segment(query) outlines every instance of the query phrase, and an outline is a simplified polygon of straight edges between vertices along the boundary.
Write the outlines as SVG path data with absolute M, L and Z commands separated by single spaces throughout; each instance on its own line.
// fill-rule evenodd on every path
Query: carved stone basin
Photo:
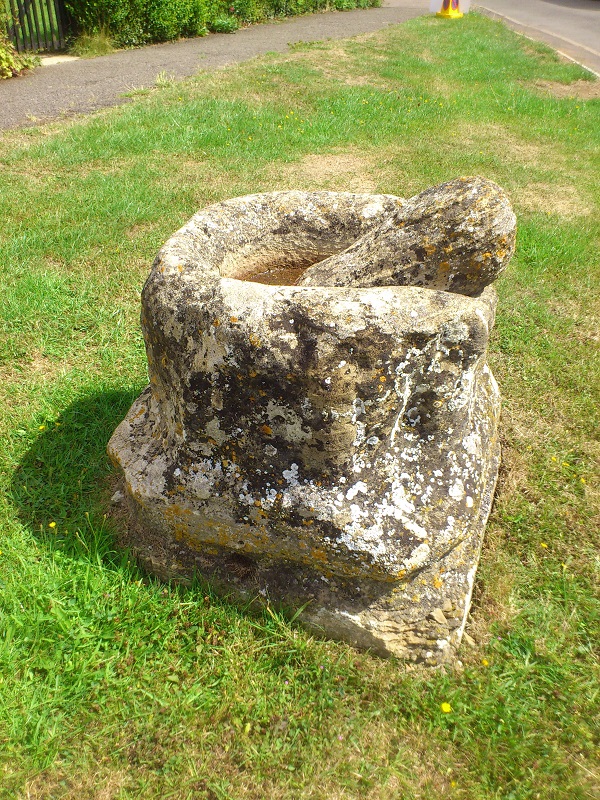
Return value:
M 507 262 L 514 246 L 515 221 L 506 197 L 497 186 L 481 179 L 459 179 L 408 201 L 389 196 L 320 192 L 283 192 L 237 198 L 203 209 L 163 246 L 144 288 L 142 319 L 151 382 L 112 436 L 108 452 L 122 473 L 130 519 L 128 544 L 149 569 L 166 578 L 186 579 L 199 572 L 222 591 L 248 598 L 262 597 L 302 611 L 299 618 L 315 631 L 379 652 L 435 664 L 452 659 L 460 642 L 498 469 L 499 390 L 484 360 L 497 299 L 489 284 Z

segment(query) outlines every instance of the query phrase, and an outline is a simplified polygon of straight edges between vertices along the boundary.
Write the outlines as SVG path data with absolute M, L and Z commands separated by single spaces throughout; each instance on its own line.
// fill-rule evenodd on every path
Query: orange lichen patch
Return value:
M 435 588 L 441 588 L 443 585 L 443 579 L 442 581 L 440 577 L 435 577 L 433 581 L 433 584 Z
M 142 405 L 137 412 L 133 415 L 132 420 L 132 421 L 137 419 L 141 416 L 142 416 L 146 413 L 147 409 L 145 405 Z
M 260 431 L 264 434 L 270 436 L 274 433 L 271 427 L 265 424 L 264 424 L 260 426 Z
M 172 505 L 165 507 L 164 513 L 166 517 L 174 518 L 175 517 L 188 516 L 191 514 L 191 510 L 187 507 L 176 504 L 172 504 Z

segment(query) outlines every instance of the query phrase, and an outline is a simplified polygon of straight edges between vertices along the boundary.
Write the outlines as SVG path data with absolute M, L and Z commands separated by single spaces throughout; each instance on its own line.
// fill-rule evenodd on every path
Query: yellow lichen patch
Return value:
M 133 415 L 132 420 L 132 421 L 137 419 L 145 414 L 147 409 L 145 405 L 142 405 L 137 412 Z

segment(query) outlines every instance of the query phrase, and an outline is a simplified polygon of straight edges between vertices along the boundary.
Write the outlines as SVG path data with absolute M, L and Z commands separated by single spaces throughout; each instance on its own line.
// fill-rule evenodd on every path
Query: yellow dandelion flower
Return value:
M 581 476 L 580 481 L 581 483 L 585 484 L 586 482 L 586 480 L 582 477 Z
M 543 542 L 541 542 L 540 545 L 542 548 L 547 549 L 548 547 L 547 543 Z
M 483 658 L 481 663 L 484 667 L 488 667 L 489 665 L 489 661 L 485 658 Z
M 450 704 L 446 702 L 442 702 L 440 707 L 442 712 L 445 713 L 449 713 L 453 710 Z
M 38 428 L 41 432 L 42 431 L 46 429 L 46 426 L 43 424 L 41 426 L 40 424 Z
M 48 526 L 48 527 L 52 529 L 56 528 L 57 524 L 55 521 L 51 521 Z

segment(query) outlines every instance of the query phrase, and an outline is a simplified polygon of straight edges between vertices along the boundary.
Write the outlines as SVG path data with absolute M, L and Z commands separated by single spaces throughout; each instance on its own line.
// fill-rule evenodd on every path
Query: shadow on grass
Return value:
M 118 485 L 118 477 L 106 452 L 108 441 L 142 388 L 132 388 L 128 390 L 111 390 L 89 394 L 66 407 L 55 422 L 49 422 L 37 436 L 17 467 L 10 488 L 10 495 L 22 523 L 49 553 L 59 550 L 67 557 L 123 570 L 127 574 L 150 581 L 154 580 L 128 547 L 127 523 L 118 512 L 112 514 L 111 497 Z M 198 573 L 184 585 L 173 585 L 173 590 L 194 597 L 210 596 L 212 602 L 224 607 L 235 607 L 237 611 L 253 618 L 258 617 L 251 600 L 241 601 L 226 593 L 216 593 L 210 579 Z
M 131 520 L 118 511 L 112 514 L 111 497 L 118 485 L 118 478 L 106 452 L 107 442 L 139 393 L 138 388 L 125 391 L 112 390 L 91 394 L 76 401 L 64 409 L 56 421 L 47 423 L 24 456 L 15 472 L 11 487 L 11 496 L 21 521 L 49 553 L 59 550 L 69 558 L 122 570 L 125 576 L 139 578 L 145 574 L 150 583 L 159 574 L 154 567 L 150 576 L 143 544 L 151 543 L 161 552 L 164 543 L 149 532 L 130 527 Z M 298 583 L 295 568 L 250 566 L 235 553 L 215 556 L 201 555 L 179 543 L 178 559 L 190 568 L 184 572 L 184 582 L 163 574 L 161 582 L 172 583 L 175 591 L 192 598 L 210 597 L 212 602 L 224 608 L 231 608 L 248 619 L 267 621 L 270 614 L 280 626 L 295 621 L 306 602 L 303 589 L 296 594 L 285 589 Z M 263 583 L 284 588 L 276 594 L 287 599 L 272 602 L 272 608 L 266 610 L 258 588 Z M 372 586 L 372 592 L 387 592 L 387 587 Z M 318 574 L 310 572 L 306 579 L 319 580 Z
M 74 556 L 90 556 L 104 560 L 123 559 L 115 552 L 115 528 L 105 519 L 111 492 L 113 470 L 106 452 L 107 443 L 115 428 L 124 417 L 138 393 L 138 389 L 98 391 L 80 399 L 65 408 L 55 422 L 49 422 L 41 431 L 17 467 L 11 486 L 11 495 L 21 522 L 41 540 L 52 542 L 52 549 L 57 547 Z

